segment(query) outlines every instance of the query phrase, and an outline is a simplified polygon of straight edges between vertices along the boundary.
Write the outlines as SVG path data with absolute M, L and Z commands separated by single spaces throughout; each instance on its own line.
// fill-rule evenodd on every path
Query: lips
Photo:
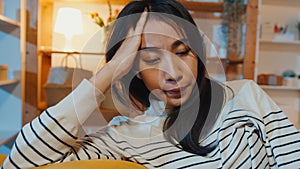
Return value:
M 163 92 L 165 92 L 167 96 L 174 98 L 180 98 L 181 96 L 181 92 L 185 89 L 183 88 L 175 88 L 170 90 L 166 90 Z

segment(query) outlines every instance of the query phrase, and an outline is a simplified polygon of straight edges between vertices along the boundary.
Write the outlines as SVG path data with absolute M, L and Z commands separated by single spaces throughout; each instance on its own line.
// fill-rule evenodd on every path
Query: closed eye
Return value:
M 180 56 L 184 56 L 188 55 L 191 50 L 190 48 L 187 49 L 183 51 L 177 52 L 176 51 L 176 55 Z
M 154 64 L 160 61 L 160 58 L 157 58 L 153 59 L 143 59 L 144 63 L 145 61 L 146 63 L 152 65 L 150 64 Z
M 153 47 L 148 47 L 148 48 L 140 50 L 140 55 L 142 59 L 145 63 L 149 65 L 153 65 L 159 62 L 160 60 L 161 52 L 159 48 Z

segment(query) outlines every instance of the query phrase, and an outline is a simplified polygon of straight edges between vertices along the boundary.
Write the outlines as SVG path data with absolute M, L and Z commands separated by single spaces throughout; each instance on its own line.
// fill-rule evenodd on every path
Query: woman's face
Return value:
M 139 52 L 138 62 L 139 76 L 144 82 L 147 88 L 158 98 L 165 101 L 167 109 L 183 104 L 189 97 L 195 84 L 197 76 L 197 66 L 198 62 L 197 57 L 191 51 L 189 47 L 185 44 L 185 40 L 180 37 L 176 30 L 166 23 L 153 19 L 149 19 L 145 25 L 142 40 L 141 49 Z

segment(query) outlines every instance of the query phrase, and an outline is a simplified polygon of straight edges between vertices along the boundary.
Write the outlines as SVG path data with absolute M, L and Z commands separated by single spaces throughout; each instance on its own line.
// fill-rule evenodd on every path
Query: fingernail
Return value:
M 146 8 L 145 9 L 142 14 L 143 16 L 147 15 L 148 11 Z

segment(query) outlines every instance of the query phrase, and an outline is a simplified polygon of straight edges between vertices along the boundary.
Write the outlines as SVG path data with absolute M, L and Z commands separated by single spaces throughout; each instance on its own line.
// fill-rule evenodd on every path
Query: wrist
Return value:
M 113 65 L 107 63 L 90 79 L 89 80 L 94 86 L 104 93 L 109 89 L 111 84 L 113 73 L 114 72 Z

